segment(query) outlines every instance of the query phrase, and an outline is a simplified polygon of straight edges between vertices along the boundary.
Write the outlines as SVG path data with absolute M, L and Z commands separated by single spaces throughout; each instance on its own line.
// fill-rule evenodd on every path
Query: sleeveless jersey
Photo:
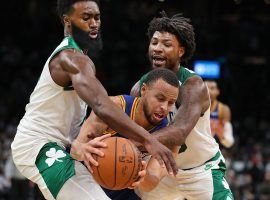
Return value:
M 221 103 L 217 101 L 217 103 L 214 109 L 210 114 L 210 119 L 213 120 L 219 120 L 220 119 L 222 108 L 221 110 L 222 104 Z
M 87 104 L 79 97 L 75 90 L 71 88 L 66 89 L 56 84 L 52 78 L 49 69 L 49 63 L 56 54 L 65 49 L 74 49 L 82 51 L 71 37 L 66 37 L 50 56 L 46 62 L 38 82 L 30 97 L 30 101 L 26 106 L 26 111 L 24 116 L 21 120 L 18 127 L 16 136 L 12 145 L 12 150 L 23 151 L 25 155 L 21 162 L 33 162 L 42 146 L 48 142 L 55 142 L 64 147 L 70 144 L 71 141 L 76 137 L 79 132 L 80 127 L 86 115 Z M 29 150 L 24 149 L 26 146 Z M 31 151 L 29 155 L 29 151 Z
M 140 98 L 128 95 L 119 95 L 119 96 L 121 103 L 123 111 L 134 121 L 135 119 L 135 115 L 138 103 Z M 165 118 L 157 125 L 152 127 L 147 131 L 150 133 L 152 133 L 168 125 L 168 121 L 167 118 Z M 110 129 L 105 132 L 105 133 L 109 133 L 115 136 L 121 137 L 125 137 L 124 135 L 115 131 L 111 129 Z
M 176 163 L 179 169 L 188 169 L 193 168 L 199 166 L 203 164 L 210 159 L 215 156 L 219 149 L 219 147 L 215 140 L 211 135 L 210 122 L 210 106 L 201 118 L 200 117 L 197 123 L 186 138 L 185 144 L 181 145 L 179 152 L 176 157 Z M 182 85 L 191 77 L 195 75 L 195 72 L 181 66 L 176 74 L 178 78 L 181 87 L 185 87 Z M 140 86 L 146 80 L 147 74 L 142 77 L 140 81 Z M 176 105 L 174 112 L 170 114 L 169 120 L 173 119 L 172 118 L 177 111 Z

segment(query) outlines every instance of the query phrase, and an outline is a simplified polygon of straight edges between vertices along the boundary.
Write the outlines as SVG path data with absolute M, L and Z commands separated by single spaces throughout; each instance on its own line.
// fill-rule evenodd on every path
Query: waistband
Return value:
M 199 166 L 196 166 L 199 167 L 209 162 L 215 161 L 219 159 L 221 156 L 221 154 L 220 149 L 215 155 L 215 156 L 208 160 L 206 162 Z M 181 169 L 185 171 L 187 170 L 190 170 L 196 168 L 196 167 L 193 167 L 194 168 Z

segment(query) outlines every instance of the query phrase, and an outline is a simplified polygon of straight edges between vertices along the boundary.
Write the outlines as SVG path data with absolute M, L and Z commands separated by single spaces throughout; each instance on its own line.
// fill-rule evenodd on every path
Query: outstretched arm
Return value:
M 155 137 L 162 143 L 168 147 L 171 148 L 182 145 L 185 141 L 186 138 L 191 131 L 195 126 L 201 115 L 208 109 L 210 105 L 210 101 L 208 92 L 207 88 L 205 84 L 201 78 L 197 76 L 193 76 L 188 79 L 181 87 L 181 91 L 179 94 L 179 100 L 180 106 L 173 120 L 170 125 L 158 131 L 154 132 Z
M 82 126 L 80 130 L 80 132 L 76 139 L 77 140 L 82 143 L 85 143 L 94 138 L 99 136 L 103 135 L 108 128 L 108 125 L 101 120 L 92 110 L 89 116 L 85 121 Z M 110 98 L 118 107 L 122 107 L 121 102 L 118 95 L 113 97 L 110 97 Z
M 176 164 L 173 158 L 171 151 L 167 148 L 161 144 L 144 129 L 138 125 L 133 121 L 110 100 L 105 89 L 97 79 L 94 71 L 95 67 L 92 61 L 86 56 L 77 51 L 71 50 L 64 50 L 57 56 L 59 60 L 53 63 L 61 66 L 63 70 L 70 68 L 62 66 L 69 66 L 76 67 L 78 71 L 74 73 L 69 71 L 65 71 L 68 76 L 72 82 L 74 88 L 80 97 L 92 108 L 96 115 L 112 128 L 114 130 L 121 133 L 127 137 L 132 139 L 143 144 L 147 150 L 150 154 L 158 159 L 160 163 L 165 162 L 167 168 L 170 173 L 174 172 L 176 175 L 177 169 Z

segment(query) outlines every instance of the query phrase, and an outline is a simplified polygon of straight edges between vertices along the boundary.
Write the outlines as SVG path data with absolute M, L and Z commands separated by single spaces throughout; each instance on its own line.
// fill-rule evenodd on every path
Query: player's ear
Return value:
M 147 85 L 144 83 L 143 82 L 141 89 L 141 96 L 144 96 L 147 89 Z
M 179 49 L 179 58 L 180 58 L 184 55 L 185 51 L 185 47 L 180 46 Z
M 71 20 L 69 16 L 68 15 L 64 15 L 63 14 L 62 19 L 64 26 L 70 26 L 71 24 Z

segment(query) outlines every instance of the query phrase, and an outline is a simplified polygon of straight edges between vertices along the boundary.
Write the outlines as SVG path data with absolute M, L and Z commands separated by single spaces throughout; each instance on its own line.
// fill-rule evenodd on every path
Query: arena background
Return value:
M 147 56 L 148 40 L 145 34 L 149 21 L 163 9 L 170 15 L 181 12 L 187 17 L 191 18 L 196 33 L 197 49 L 193 58 L 186 66 L 192 70 L 194 60 L 215 60 L 221 63 L 221 76 L 218 80 L 221 91 L 220 100 L 231 106 L 234 132 L 236 142 L 232 149 L 224 151 L 228 167 L 227 178 L 237 200 L 270 200 L 270 111 L 269 77 L 270 15 L 270 0 L 264 0 L 174 0 L 159 1 L 149 0 L 140 1 L 134 0 L 101 0 L 101 7 L 102 31 L 104 48 L 100 56 L 94 59 L 97 69 L 98 76 L 110 95 L 128 93 L 133 84 L 149 69 L 149 65 Z M 1 2 L 1 8 L 0 75 L 0 173 L 0 199 L 42 199 L 32 184 L 24 180 L 12 170 L 12 165 L 9 161 L 10 149 L 10 143 L 16 131 L 16 126 L 23 115 L 25 106 L 42 70 L 45 61 L 63 37 L 63 29 L 56 12 L 56 0 L 45 1 L 29 0 L 10 0 Z M 23 193 L 27 193 L 25 198 Z

